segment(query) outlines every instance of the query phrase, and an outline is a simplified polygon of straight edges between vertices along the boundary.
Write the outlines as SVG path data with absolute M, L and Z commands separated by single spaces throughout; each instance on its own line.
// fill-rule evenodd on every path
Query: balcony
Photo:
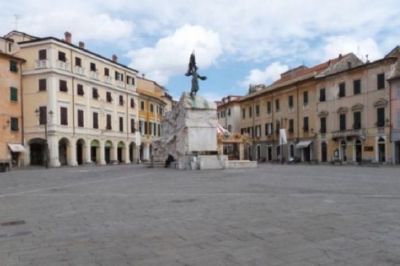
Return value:
M 36 60 L 36 69 L 43 69 L 50 68 L 50 64 L 49 60 L 45 59 L 43 60 Z
M 105 76 L 104 81 L 104 82 L 108 84 L 112 84 L 113 80 L 111 76 Z
M 90 78 L 97 80 L 99 79 L 99 75 L 97 71 L 90 71 L 89 74 Z
M 56 63 L 56 68 L 66 71 L 70 70 L 69 69 L 69 63 L 63 61 L 57 60 Z
M 359 137 L 364 138 L 365 136 L 365 130 L 363 129 L 348 129 L 350 130 L 345 130 L 333 131 L 332 134 L 332 139 L 348 138 Z
M 121 88 L 124 88 L 125 86 L 124 82 L 122 81 L 117 80 L 116 83 L 117 86 Z
M 135 91 L 136 90 L 134 85 L 128 84 L 127 85 L 127 89 L 130 91 Z
M 75 66 L 74 69 L 74 73 L 79 75 L 84 76 L 85 74 L 85 69 L 81 67 L 77 66 Z

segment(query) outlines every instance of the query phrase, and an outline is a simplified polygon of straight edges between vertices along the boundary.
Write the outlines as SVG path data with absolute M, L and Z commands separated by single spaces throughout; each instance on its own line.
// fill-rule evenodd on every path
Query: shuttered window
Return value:
M 47 89 L 47 80 L 45 79 L 39 79 L 38 84 L 39 82 L 39 91 L 46 91 Z
M 60 119 L 61 125 L 68 125 L 68 109 L 65 107 L 61 107 L 60 110 Z
M 82 110 L 78 110 L 78 127 L 84 127 L 84 111 Z
M 10 87 L 10 100 L 14 102 L 17 102 L 18 100 L 18 89 L 14 87 Z

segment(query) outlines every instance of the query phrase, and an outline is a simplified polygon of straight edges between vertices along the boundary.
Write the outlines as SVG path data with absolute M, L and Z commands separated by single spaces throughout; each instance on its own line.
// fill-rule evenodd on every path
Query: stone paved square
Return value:
M 273 266 L 302 265 L 400 265 L 400 169 L 393 167 L 316 166 L 302 165 L 273 165 L 261 164 L 257 169 L 209 171 L 180 171 L 168 169 L 150 169 L 139 166 L 119 166 L 21 170 L 0 174 L 0 266 L 102 265 L 106 266 L 139 265 L 269 265 Z

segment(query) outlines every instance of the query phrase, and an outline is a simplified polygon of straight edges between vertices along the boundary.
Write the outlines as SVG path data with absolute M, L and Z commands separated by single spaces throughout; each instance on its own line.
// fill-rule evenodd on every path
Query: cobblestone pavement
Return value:
M 121 166 L 23 170 L 0 174 L 0 266 L 32 265 L 36 266 L 93 265 L 115 266 L 126 265 L 196 265 L 207 266 L 230 265 L 295 266 L 310 265 L 400 265 L 400 168 L 342 167 L 338 166 L 264 165 L 248 170 L 198 171 L 179 171 L 168 169 L 147 169 L 140 166 Z

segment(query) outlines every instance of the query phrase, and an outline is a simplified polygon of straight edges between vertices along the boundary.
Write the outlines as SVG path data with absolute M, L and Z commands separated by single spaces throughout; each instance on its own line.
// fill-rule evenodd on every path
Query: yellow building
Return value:
M 245 151 L 245 155 L 248 159 L 263 161 L 285 161 L 295 159 L 302 161 L 310 161 L 317 160 L 316 140 L 317 132 L 316 128 L 317 114 L 316 83 L 315 76 L 330 66 L 335 65 L 343 59 L 339 57 L 309 68 L 310 67 L 301 66 L 282 73 L 280 79 L 268 86 L 263 85 L 251 86 L 248 95 L 244 96 L 240 99 L 241 107 L 241 134 L 248 134 L 252 142 Z M 287 142 L 283 141 L 283 137 Z
M 171 97 L 166 92 L 164 88 L 155 82 L 142 77 L 137 77 L 137 91 L 139 95 L 138 109 L 139 125 L 139 130 L 141 134 L 140 159 L 143 161 L 149 161 L 151 158 L 153 140 L 160 137 L 162 133 L 161 122 L 164 113 L 171 110 L 173 101 Z
M 0 51 L 0 135 L 0 166 L 13 167 L 20 166 L 23 162 L 23 155 L 24 151 L 23 144 L 23 132 L 22 109 L 22 94 L 21 71 L 24 60 L 22 59 Z M 0 41 L 1 47 L 4 47 L 6 52 L 10 51 L 13 44 L 11 41 L 2 38 Z
M 317 76 L 317 93 L 318 99 L 317 112 L 319 117 L 318 126 L 318 157 L 321 162 L 338 161 L 346 163 L 359 163 L 367 161 L 372 162 L 386 163 L 394 161 L 390 136 L 391 122 L 390 107 L 391 99 L 389 82 L 387 82 L 393 66 L 398 59 L 396 56 L 388 57 L 372 62 L 363 63 L 353 57 L 345 56 L 342 64 L 325 70 Z
M 11 32 L 5 36 L 19 43 L 14 54 L 27 61 L 22 68 L 22 80 L 24 103 L 23 117 L 26 154 L 25 159 L 25 165 L 41 165 L 48 164 L 53 167 L 64 165 L 120 163 L 126 163 L 137 162 L 140 143 L 140 134 L 136 132 L 138 120 L 137 112 L 138 94 L 136 90 L 137 71 L 119 63 L 116 56 L 111 59 L 101 56 L 86 49 L 83 41 L 76 45 L 72 43 L 72 36 L 67 31 L 63 40 L 52 37 L 39 38 L 18 32 Z

